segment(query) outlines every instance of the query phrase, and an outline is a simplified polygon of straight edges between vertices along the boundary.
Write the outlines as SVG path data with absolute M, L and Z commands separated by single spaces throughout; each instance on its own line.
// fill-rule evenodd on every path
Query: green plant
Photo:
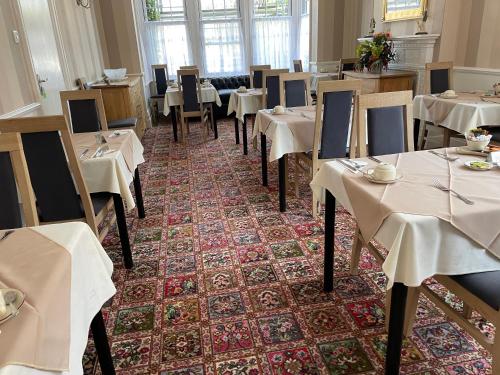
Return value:
M 158 0 L 146 0 L 146 5 L 147 17 L 148 21 L 156 21 L 160 20 L 160 11 L 159 7 Z
M 384 32 L 374 34 L 372 40 L 367 40 L 360 43 L 356 49 L 356 54 L 359 59 L 357 69 L 362 70 L 366 67 L 370 71 L 381 71 L 383 67 L 387 70 L 389 62 L 394 60 L 395 54 L 393 51 L 393 44 L 391 40 L 391 34 Z

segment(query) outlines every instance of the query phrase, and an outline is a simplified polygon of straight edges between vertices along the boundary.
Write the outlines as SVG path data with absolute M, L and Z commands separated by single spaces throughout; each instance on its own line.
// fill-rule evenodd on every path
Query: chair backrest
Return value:
M 263 71 L 271 69 L 271 65 L 251 65 L 249 69 L 250 83 L 250 87 L 253 88 L 262 88 L 263 86 Z
M 310 94 L 310 89 L 311 73 L 298 72 L 300 73 L 281 73 L 279 77 L 280 91 L 280 105 L 287 107 L 295 107 L 311 105 L 312 102 Z
M 303 72 L 303 69 L 302 60 L 298 59 L 299 60 L 293 60 L 294 72 Z
M 358 109 L 356 112 L 358 117 L 357 128 L 357 138 L 358 156 L 363 157 L 369 155 L 374 156 L 379 155 L 400 153 L 414 150 L 413 135 L 413 115 L 412 110 L 413 106 L 412 101 L 413 94 L 411 90 L 406 91 L 400 91 L 360 95 L 358 99 Z
M 427 94 L 434 94 L 441 93 L 445 91 L 453 88 L 453 62 L 437 62 L 435 63 L 429 63 L 425 64 L 425 73 L 424 92 Z
M 67 123 L 64 116 L 46 116 L 42 117 L 31 117 L 0 120 L 0 132 L 15 132 L 20 133 L 32 186 L 39 210 L 41 222 L 52 222 L 84 219 L 97 235 L 97 228 L 95 216 L 89 193 L 82 175 L 79 162 L 75 152 Z
M 198 69 L 197 65 L 186 65 L 185 66 L 181 66 L 180 65 L 179 70 L 187 70 Z
M 79 90 L 86 90 L 90 89 L 90 86 L 87 81 L 85 77 L 80 77 L 76 79 L 77 87 L 78 85 Z
M 198 69 L 182 69 L 177 71 L 177 76 L 179 84 L 179 90 L 183 99 L 183 105 L 181 105 L 181 111 L 184 113 L 191 113 L 193 114 L 198 113 L 202 113 L 203 104 L 201 98 L 201 88 Z
M 90 90 L 83 90 L 61 91 L 60 97 L 63 113 L 67 120 L 73 133 L 95 132 L 102 130 L 108 130 L 108 129 L 101 89 L 92 89 Z
M 26 226 L 35 226 L 39 224 L 35 205 L 35 201 L 26 162 L 20 137 L 18 133 L 6 133 L 0 135 L 0 230 L 18 228 L 23 226 L 23 215 Z M 18 190 L 21 200 L 22 210 L 19 204 Z
M 341 58 L 339 64 L 339 75 L 338 80 L 343 80 L 345 75 L 341 72 L 346 71 L 351 71 L 355 70 L 356 66 L 356 65 L 359 61 L 359 59 L 357 58 Z
M 287 69 L 268 69 L 262 71 L 262 93 L 263 91 L 262 100 L 262 108 L 271 109 L 280 104 L 280 90 L 279 77 L 281 73 L 286 73 L 290 71 Z
M 168 68 L 167 64 L 155 64 L 157 65 L 152 65 L 152 70 L 155 84 L 156 94 L 159 95 L 164 95 L 168 87 L 168 82 L 169 78 L 168 73 Z
M 349 139 L 349 135 L 353 137 L 356 127 L 357 116 L 353 110 L 353 102 L 356 103 L 359 95 L 361 94 L 362 84 L 362 80 L 347 80 L 343 81 L 319 81 L 317 91 L 316 117 L 313 150 L 313 171 L 319 170 L 318 160 L 324 159 L 341 158 L 346 157 L 347 146 Z M 354 150 L 350 148 L 350 154 L 354 156 Z

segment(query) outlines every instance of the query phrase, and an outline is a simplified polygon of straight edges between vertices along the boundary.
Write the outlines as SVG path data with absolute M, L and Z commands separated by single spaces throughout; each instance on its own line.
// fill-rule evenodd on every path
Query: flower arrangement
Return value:
M 389 62 L 394 61 L 395 57 L 395 53 L 393 51 L 393 44 L 391 40 L 391 34 L 388 32 L 380 32 L 374 34 L 372 40 L 364 41 L 357 46 L 356 50 L 356 54 L 359 59 L 358 65 L 358 69 L 362 70 L 366 67 L 369 72 L 381 72 L 383 68 L 387 70 Z
M 470 130 L 466 138 L 471 141 L 489 141 L 492 137 L 487 130 L 478 128 L 475 128 Z

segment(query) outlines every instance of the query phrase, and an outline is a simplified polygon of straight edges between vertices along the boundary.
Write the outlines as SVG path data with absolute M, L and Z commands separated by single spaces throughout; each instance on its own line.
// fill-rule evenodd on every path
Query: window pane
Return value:
M 299 56 L 303 63 L 304 70 L 308 70 L 309 64 L 309 22 L 310 24 L 309 18 L 308 14 L 300 17 L 300 25 L 299 48 Z
M 157 21 L 161 20 L 168 21 L 182 21 L 186 19 L 185 11 L 184 6 L 184 0 L 145 0 L 146 5 L 147 15 L 148 21 Z
M 149 51 L 153 55 L 149 57 L 152 64 L 168 63 L 169 77 L 176 76 L 176 73 L 180 66 L 186 65 L 190 65 L 192 60 L 190 55 L 187 32 L 185 24 L 173 24 L 155 23 L 149 26 L 149 31 L 151 47 Z
M 290 53 L 291 39 L 290 32 L 291 20 L 288 17 L 284 18 L 270 19 L 260 18 L 254 20 L 253 44 L 254 54 L 254 64 L 270 64 L 274 68 L 285 68 L 290 66 L 292 58 Z
M 238 4 L 237 0 L 200 0 L 201 6 L 201 16 L 202 20 L 232 19 L 239 18 L 239 11 Z
M 244 60 L 242 48 L 240 21 L 229 22 L 204 23 L 203 26 L 205 61 L 206 70 L 208 74 L 237 73 L 243 73 L 244 69 Z
M 254 0 L 254 17 L 264 17 L 285 16 L 289 16 L 291 12 L 290 1 L 288 0 Z

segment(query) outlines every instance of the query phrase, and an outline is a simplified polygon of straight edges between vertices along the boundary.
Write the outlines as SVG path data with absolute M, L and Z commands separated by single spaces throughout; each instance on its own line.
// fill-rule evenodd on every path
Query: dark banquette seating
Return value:
M 227 115 L 227 111 L 230 95 L 232 90 L 239 88 L 240 86 L 244 86 L 250 89 L 250 81 L 248 75 L 241 75 L 239 76 L 220 77 L 208 78 L 216 89 L 217 89 L 222 103 L 221 108 L 214 104 L 214 114 L 217 119 L 225 118 Z

